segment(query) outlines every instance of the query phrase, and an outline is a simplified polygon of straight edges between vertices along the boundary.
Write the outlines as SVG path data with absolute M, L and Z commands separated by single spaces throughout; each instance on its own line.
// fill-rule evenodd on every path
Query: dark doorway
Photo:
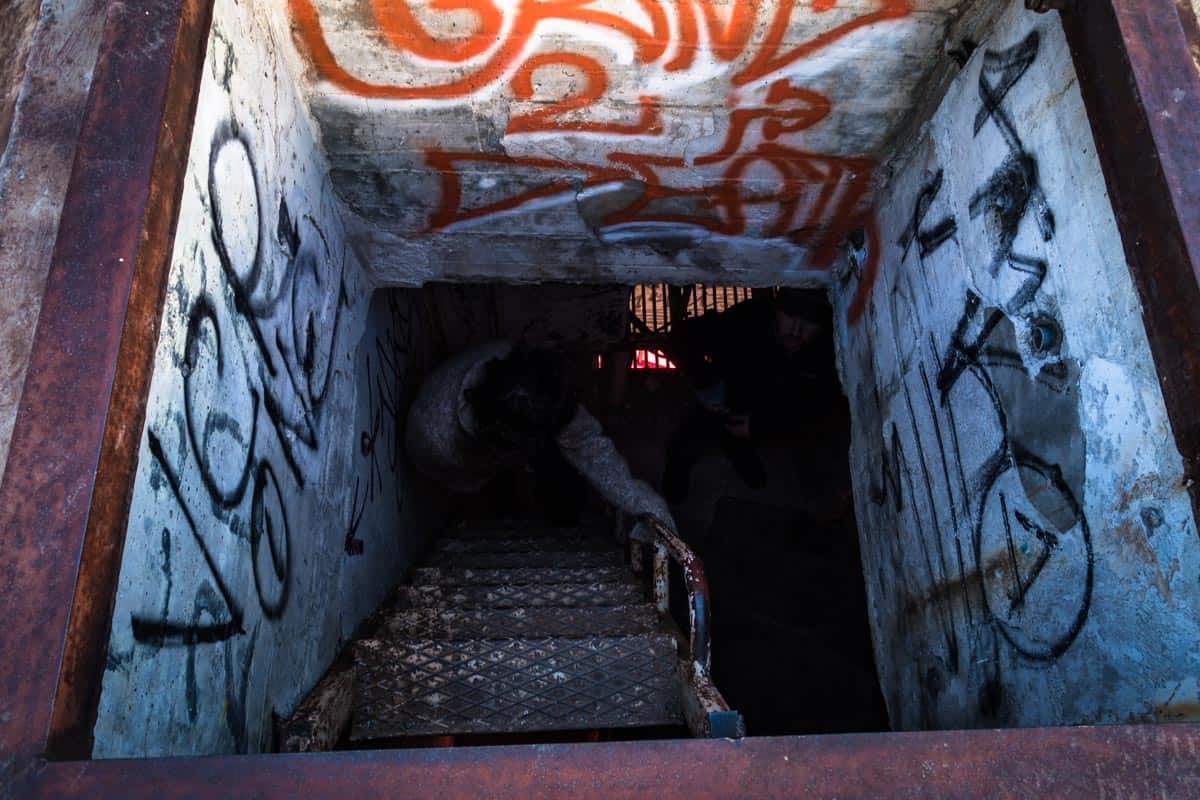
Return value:
M 713 679 L 731 705 L 744 715 L 749 736 L 888 731 L 887 712 L 879 688 L 870 634 L 857 531 L 850 500 L 848 413 L 843 407 L 829 418 L 831 432 L 816 438 L 757 442 L 767 484 L 752 489 L 718 451 L 704 457 L 693 467 L 687 501 L 671 506 L 682 538 L 701 557 L 710 582 L 713 613 Z M 430 285 L 420 292 L 427 353 L 416 353 L 415 363 L 430 368 L 447 356 L 488 339 L 504 338 L 567 352 L 583 402 L 599 418 L 636 475 L 661 490 L 666 443 L 696 406 L 695 387 L 670 358 L 669 331 L 682 320 L 721 311 L 773 292 L 770 288 L 579 286 L 553 285 L 518 286 Z M 527 506 L 537 505 L 536 493 L 509 486 L 498 494 Z M 531 507 L 508 510 L 514 514 L 538 512 Z

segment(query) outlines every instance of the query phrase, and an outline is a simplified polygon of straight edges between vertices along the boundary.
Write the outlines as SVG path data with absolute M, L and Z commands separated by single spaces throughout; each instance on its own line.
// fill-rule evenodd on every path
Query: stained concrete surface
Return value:
M 854 416 L 852 472 L 876 651 L 892 723 L 902 729 L 1114 723 L 1187 718 L 1196 704 L 1194 677 L 1200 670 L 1200 543 L 1131 279 L 1068 49 L 1057 14 L 1037 15 L 1015 1 L 967 62 L 924 131 L 891 164 L 893 179 L 880 195 L 877 236 L 862 249 L 851 249 L 836 288 L 841 373 Z
M 5 3 L 0 31 L 0 53 L 4 71 L 0 78 L 0 481 L 5 470 L 12 431 L 27 369 L 76 146 L 97 55 L 107 2 L 103 0 L 42 0 L 41 5 L 24 0 Z

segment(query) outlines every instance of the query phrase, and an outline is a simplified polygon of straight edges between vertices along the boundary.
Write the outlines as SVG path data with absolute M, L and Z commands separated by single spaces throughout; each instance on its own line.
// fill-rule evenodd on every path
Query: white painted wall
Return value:
M 840 364 L 854 413 L 852 454 L 857 508 L 878 665 L 893 724 L 902 729 L 1170 720 L 1196 706 L 1200 656 L 1200 546 L 1134 292 L 1058 15 L 1037 16 L 1015 1 L 960 74 L 913 150 L 900 159 L 876 206 L 880 236 L 852 256 L 834 298 L 841 311 Z
M 324 671 L 340 646 L 397 581 L 418 543 L 417 508 L 406 493 L 396 410 L 406 369 L 409 328 L 406 296 L 380 293 L 373 302 L 362 267 L 347 245 L 341 209 L 333 194 L 311 122 L 278 55 L 278 40 L 260 4 L 217 0 L 137 472 L 95 737 L 96 757 L 259 751 L 270 746 L 272 712 L 285 715 Z
M 651 0 L 602 0 L 573 4 L 497 2 L 439 4 L 369 0 L 275 0 L 287 16 L 307 79 L 304 87 L 324 135 L 336 190 L 365 222 L 361 235 L 377 280 L 387 285 L 413 285 L 424 280 L 605 280 L 827 285 L 833 249 L 869 206 L 873 170 L 921 99 L 947 42 L 969 35 L 991 3 L 972 0 L 764 0 L 752 3 Z

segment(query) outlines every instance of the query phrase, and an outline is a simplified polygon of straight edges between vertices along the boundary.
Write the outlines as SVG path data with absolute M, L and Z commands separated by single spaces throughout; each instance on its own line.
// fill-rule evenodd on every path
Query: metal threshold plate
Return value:
M 516 552 L 467 552 L 450 551 L 431 554 L 423 566 L 432 567 L 446 567 L 468 569 L 549 568 L 584 568 L 602 566 L 619 566 L 623 564 L 622 554 L 617 551 L 572 552 L 568 551 Z

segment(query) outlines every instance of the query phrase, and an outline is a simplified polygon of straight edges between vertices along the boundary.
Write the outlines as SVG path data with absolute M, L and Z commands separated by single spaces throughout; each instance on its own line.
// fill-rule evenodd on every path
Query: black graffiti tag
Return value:
M 208 207 L 212 225 L 212 241 L 224 286 L 203 292 L 190 303 L 181 369 L 184 390 L 181 428 L 186 438 L 175 458 L 168 456 L 161 433 L 148 426 L 148 446 L 156 468 L 160 470 L 202 555 L 209 583 L 214 587 L 187 622 L 167 619 L 167 601 L 158 616 L 132 614 L 134 640 L 154 647 L 219 642 L 244 633 L 245 608 L 214 558 L 206 530 L 249 540 L 249 559 L 257 600 L 266 620 L 280 619 L 288 604 L 292 574 L 291 528 L 285 491 L 278 476 L 290 474 L 297 489 L 306 486 L 300 447 L 316 454 L 321 446 L 318 436 L 347 296 L 343 277 L 329 278 L 322 267 L 335 261 L 322 230 L 310 216 L 295 217 L 281 198 L 273 232 L 286 268 L 276 276 L 271 268 L 263 191 L 248 132 L 231 119 L 216 130 L 209 153 Z M 182 469 L 187 460 L 194 462 L 209 506 L 203 512 L 182 490 Z M 233 522 L 249 496 L 248 531 Z M 275 448 L 269 455 L 262 438 L 275 430 Z M 223 462 L 236 461 L 233 470 L 218 467 L 212 454 L 220 452 Z M 332 309 L 317 308 L 321 298 L 331 298 Z M 242 348 L 241 358 L 231 358 L 232 348 Z M 260 412 L 271 425 L 260 426 Z M 331 316 L 331 325 L 318 322 Z
M 944 180 L 944 169 L 939 169 L 933 178 L 919 190 L 909 224 L 896 242 L 902 249 L 902 258 L 906 258 L 914 240 L 918 245 L 918 257 L 923 259 L 935 252 L 957 233 L 957 223 L 952 215 L 948 215 L 926 227 L 924 221 L 942 188 Z

